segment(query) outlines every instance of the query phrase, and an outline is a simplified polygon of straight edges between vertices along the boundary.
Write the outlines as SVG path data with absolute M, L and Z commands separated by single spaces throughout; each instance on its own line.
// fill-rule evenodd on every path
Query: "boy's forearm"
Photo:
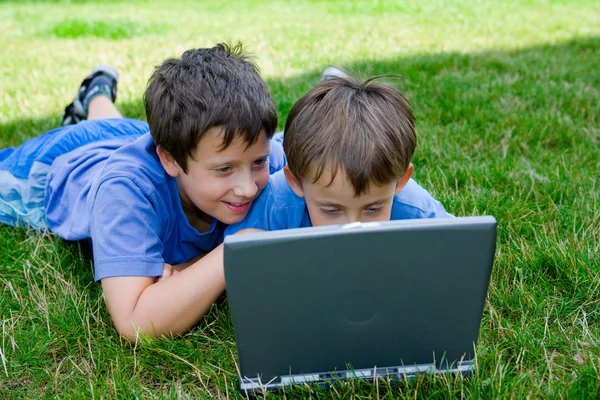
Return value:
M 111 304 L 107 297 L 107 304 L 116 327 L 120 334 L 134 340 L 138 332 L 147 334 L 153 337 L 177 335 L 186 332 L 198 323 L 225 289 L 223 261 L 223 246 L 222 244 L 204 257 L 180 272 L 168 278 L 149 285 L 141 292 L 130 313 L 115 309 L 120 304 Z M 108 283 L 106 289 L 104 279 L 103 286 L 106 295 L 116 289 Z
M 204 256 L 208 254 L 209 253 L 203 253 L 199 255 L 184 263 L 171 265 L 175 271 L 180 272 L 185 269 L 194 264 L 199 260 L 203 258 Z

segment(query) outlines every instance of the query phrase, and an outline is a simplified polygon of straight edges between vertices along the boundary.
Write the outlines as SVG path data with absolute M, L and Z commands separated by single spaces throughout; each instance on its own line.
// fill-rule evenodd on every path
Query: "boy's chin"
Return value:
M 223 223 L 228 225 L 232 225 L 243 221 L 247 214 L 247 213 L 242 214 L 244 215 L 236 214 L 231 215 L 233 214 L 228 213 L 227 215 L 221 215 L 220 218 L 216 218 Z

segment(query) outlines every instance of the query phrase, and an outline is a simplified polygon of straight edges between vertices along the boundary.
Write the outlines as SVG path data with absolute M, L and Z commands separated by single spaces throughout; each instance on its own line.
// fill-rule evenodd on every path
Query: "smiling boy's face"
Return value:
M 309 215 L 313 226 L 319 226 L 360 222 L 386 221 L 390 220 L 394 196 L 400 192 L 412 175 L 413 168 L 412 163 L 405 174 L 398 180 L 382 185 L 371 183 L 366 191 L 357 197 L 354 188 L 343 170 L 339 170 L 332 181 L 332 172 L 330 167 L 325 168 L 316 183 L 306 179 L 299 181 L 286 166 L 284 170 L 287 181 L 294 192 L 305 199 Z
M 207 224 L 213 217 L 226 224 L 232 224 L 240 222 L 245 218 L 252 203 L 267 184 L 269 175 L 268 157 L 270 152 L 270 142 L 265 132 L 261 133 L 257 141 L 249 146 L 239 137 L 234 139 L 228 147 L 222 150 L 223 138 L 222 129 L 217 127 L 209 130 L 204 134 L 191 158 L 188 160 L 186 173 L 163 149 L 158 152 L 167 173 L 176 178 L 183 208 L 191 224 L 195 226 L 192 221 L 203 217 Z

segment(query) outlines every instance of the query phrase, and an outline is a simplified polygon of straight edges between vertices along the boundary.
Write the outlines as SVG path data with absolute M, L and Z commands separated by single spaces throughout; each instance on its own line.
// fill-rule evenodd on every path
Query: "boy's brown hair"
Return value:
M 319 179 L 325 167 L 329 166 L 332 171 L 332 181 L 340 167 L 349 179 L 357 197 L 365 192 L 371 183 L 380 185 L 387 184 L 402 177 L 408 169 L 416 147 L 415 119 L 409 102 L 400 91 L 388 84 L 378 81 L 381 77 L 374 77 L 363 82 L 349 75 L 345 77 L 332 77 L 321 82 L 295 103 L 290 112 L 286 122 L 283 145 L 290 171 L 300 181 L 306 179 L 315 182 Z
M 179 58 L 168 59 L 156 68 L 149 81 L 144 96 L 144 104 L 150 131 L 156 145 L 161 147 L 170 153 L 184 171 L 187 172 L 187 159 L 192 157 L 198 143 L 206 131 L 213 127 L 223 127 L 223 150 L 239 135 L 248 146 L 254 144 L 263 130 L 271 138 L 277 126 L 277 114 L 274 102 L 256 66 L 243 51 L 241 43 L 231 48 L 228 44 L 219 44 L 215 47 L 188 50 Z

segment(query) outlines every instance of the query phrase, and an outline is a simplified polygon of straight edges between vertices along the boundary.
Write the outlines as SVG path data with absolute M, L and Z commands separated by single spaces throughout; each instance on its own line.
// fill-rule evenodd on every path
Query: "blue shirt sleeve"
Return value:
M 453 215 L 447 213 L 442 204 L 430 195 L 431 194 L 411 178 L 404 188 L 395 196 L 393 205 L 391 219 L 393 220 L 423 218 L 453 218 Z
M 287 162 L 286 157 L 284 153 L 282 145 L 283 139 L 283 132 L 277 132 L 270 141 L 271 148 L 271 152 L 269 156 L 269 173 L 272 174 L 280 170 L 285 166 Z
M 164 264 L 163 253 L 164 249 L 161 237 L 161 228 L 159 220 L 152 204 L 146 193 L 130 177 L 114 177 L 102 182 L 97 191 L 91 212 L 90 229 L 90 235 L 92 240 L 95 268 L 95 277 L 97 281 L 107 277 L 122 276 L 161 276 Z

